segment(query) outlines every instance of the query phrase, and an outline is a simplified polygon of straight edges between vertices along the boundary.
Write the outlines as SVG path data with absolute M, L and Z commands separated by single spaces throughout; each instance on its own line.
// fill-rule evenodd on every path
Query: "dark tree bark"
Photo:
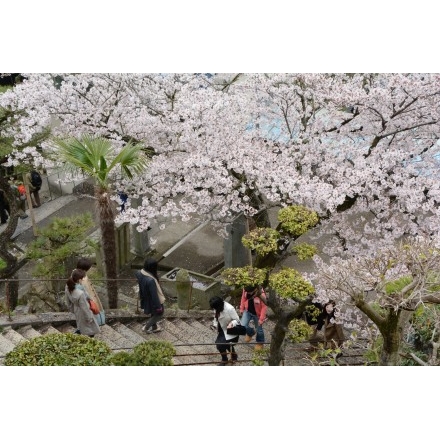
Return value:
M 275 292 L 268 297 L 268 305 L 273 311 L 275 315 L 275 319 L 276 323 L 272 335 L 268 362 L 270 366 L 277 366 L 281 365 L 283 360 L 284 360 L 283 345 L 289 324 L 293 319 L 301 319 L 307 305 L 312 302 L 309 300 L 303 301 L 292 307 L 282 307 L 279 298 Z
M 0 176 L 0 190 L 3 190 L 5 197 L 9 205 L 9 218 L 5 230 L 0 235 L 0 258 L 6 263 L 6 267 L 0 270 L 0 278 L 5 280 L 12 279 L 12 281 L 6 281 L 7 285 L 5 288 L 7 296 L 9 310 L 14 310 L 18 303 L 18 281 L 15 281 L 16 279 L 15 273 L 18 269 L 18 263 L 17 259 L 9 250 L 12 236 L 15 232 L 18 222 L 18 214 L 16 206 L 15 197 L 8 181 L 5 177 Z
M 104 189 L 97 186 L 96 193 L 98 206 L 101 231 L 103 254 L 104 264 L 106 273 L 109 308 L 114 309 L 118 308 L 118 290 L 117 273 L 116 250 L 115 225 L 113 205 L 108 192 Z
M 400 361 L 400 356 L 399 352 L 403 335 L 404 329 L 410 318 L 414 312 L 414 310 L 404 310 L 400 308 L 396 309 L 390 307 L 386 309 L 386 315 L 380 315 L 373 309 L 360 297 L 355 303 L 356 307 L 364 313 L 369 319 L 375 323 L 379 330 L 383 339 L 383 345 L 380 353 L 379 366 L 398 366 Z

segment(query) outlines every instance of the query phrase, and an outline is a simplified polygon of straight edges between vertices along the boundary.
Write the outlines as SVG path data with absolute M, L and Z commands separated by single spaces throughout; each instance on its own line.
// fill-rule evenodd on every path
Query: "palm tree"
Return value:
M 122 176 L 129 179 L 145 170 L 148 163 L 148 158 L 143 152 L 144 145 L 128 143 L 117 154 L 110 140 L 100 137 L 95 137 L 88 135 L 83 135 L 80 139 L 76 138 L 64 139 L 55 139 L 54 144 L 57 160 L 61 160 L 67 170 L 75 171 L 82 170 L 85 174 L 94 178 L 95 184 L 95 193 L 98 209 L 105 268 L 106 272 L 109 308 L 118 308 L 118 298 L 115 231 L 115 211 L 111 200 L 110 173 L 119 168 Z

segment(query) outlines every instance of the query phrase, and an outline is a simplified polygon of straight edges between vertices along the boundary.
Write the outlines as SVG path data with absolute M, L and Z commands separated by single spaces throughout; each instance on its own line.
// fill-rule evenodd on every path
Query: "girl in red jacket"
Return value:
M 240 312 L 242 315 L 241 320 L 241 324 L 246 327 L 246 331 L 245 342 L 250 342 L 256 333 L 256 342 L 255 349 L 259 349 L 263 348 L 263 344 L 265 341 L 264 331 L 262 326 L 266 318 L 267 305 L 266 304 L 267 300 L 266 295 L 263 289 L 260 292 L 258 285 L 253 285 L 244 287 L 242 294 L 240 305 Z M 252 320 L 255 328 L 248 326 Z

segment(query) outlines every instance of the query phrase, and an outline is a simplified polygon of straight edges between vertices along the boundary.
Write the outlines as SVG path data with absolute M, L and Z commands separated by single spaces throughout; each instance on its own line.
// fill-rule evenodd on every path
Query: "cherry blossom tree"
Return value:
M 440 261 L 440 250 L 439 243 L 427 238 L 418 237 L 380 251 L 373 257 L 358 256 L 347 259 L 334 258 L 331 264 L 327 264 L 317 257 L 318 270 L 315 276 L 317 299 L 323 302 L 333 299 L 346 306 L 344 313 L 337 317 L 362 335 L 366 333 L 366 327 L 360 311 L 373 322 L 377 331 L 381 334 L 383 341 L 380 357 L 380 365 L 399 365 L 401 344 L 410 319 L 418 307 L 428 304 L 440 304 L 440 279 L 438 273 Z
M 23 83 L 0 96 L 0 106 L 10 109 L 27 111 L 14 130 L 17 142 L 24 142 L 50 125 L 57 136 L 75 136 L 88 133 L 109 138 L 117 150 L 130 140 L 145 143 L 151 156 L 150 168 L 134 183 L 120 178 L 117 184 L 132 196 L 142 200 L 138 207 L 128 207 L 116 220 L 132 222 L 142 231 L 159 215 L 187 220 L 193 217 L 223 226 L 239 213 L 253 217 L 260 228 L 270 226 L 267 208 L 301 205 L 317 212 L 319 231 L 328 237 L 323 252 L 332 258 L 370 257 L 380 249 L 389 248 L 402 238 L 424 234 L 436 239 L 440 231 L 440 172 L 439 161 L 440 75 L 434 74 L 273 74 L 217 75 L 211 78 L 198 74 L 26 74 Z M 13 151 L 9 163 L 17 163 L 23 157 Z M 34 159 L 55 166 L 36 154 Z M 47 145 L 42 143 L 43 157 Z
M 356 254 L 365 245 L 382 241 L 389 242 L 405 234 L 413 235 L 421 230 L 437 233 L 439 226 L 435 219 L 438 214 L 439 186 L 438 174 L 439 76 L 431 74 L 360 74 L 346 75 L 316 74 L 262 74 L 230 75 L 236 81 L 219 86 L 202 75 L 169 74 L 165 75 L 122 74 L 28 75 L 24 82 L 2 96 L 1 104 L 15 108 L 26 108 L 30 115 L 21 121 L 19 136 L 25 139 L 52 123 L 55 134 L 75 136 L 85 132 L 107 137 L 119 147 L 131 139 L 146 142 L 153 156 L 150 168 L 130 191 L 144 200 L 138 209 L 127 209 L 121 218 L 138 225 L 139 229 L 147 228 L 151 219 L 157 215 L 180 216 L 185 220 L 193 215 L 223 223 L 239 211 L 251 215 L 266 206 L 300 204 L 319 212 L 321 228 L 334 234 L 326 250 L 332 253 L 350 250 Z M 354 230 L 353 217 L 362 228 L 362 237 Z

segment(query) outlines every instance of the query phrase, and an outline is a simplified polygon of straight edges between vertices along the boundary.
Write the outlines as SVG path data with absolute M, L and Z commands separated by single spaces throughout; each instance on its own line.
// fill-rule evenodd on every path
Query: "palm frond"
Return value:
M 54 139 L 54 153 L 57 159 L 62 161 L 66 169 L 72 171 L 76 171 L 81 170 L 85 173 L 95 178 L 101 187 L 107 188 L 109 174 L 115 167 L 120 166 L 122 175 L 128 179 L 132 179 L 134 175 L 139 174 L 147 167 L 149 160 L 143 150 L 144 148 L 142 144 L 134 144 L 129 143 L 122 148 L 120 152 L 116 155 L 110 140 L 85 134 L 81 138 L 59 139 Z
M 149 159 L 143 151 L 144 147 L 142 143 L 134 144 L 128 143 L 118 154 L 113 160 L 110 166 L 110 169 L 120 164 L 121 168 L 121 172 L 123 176 L 132 179 L 134 175 L 139 175 L 148 167 Z

